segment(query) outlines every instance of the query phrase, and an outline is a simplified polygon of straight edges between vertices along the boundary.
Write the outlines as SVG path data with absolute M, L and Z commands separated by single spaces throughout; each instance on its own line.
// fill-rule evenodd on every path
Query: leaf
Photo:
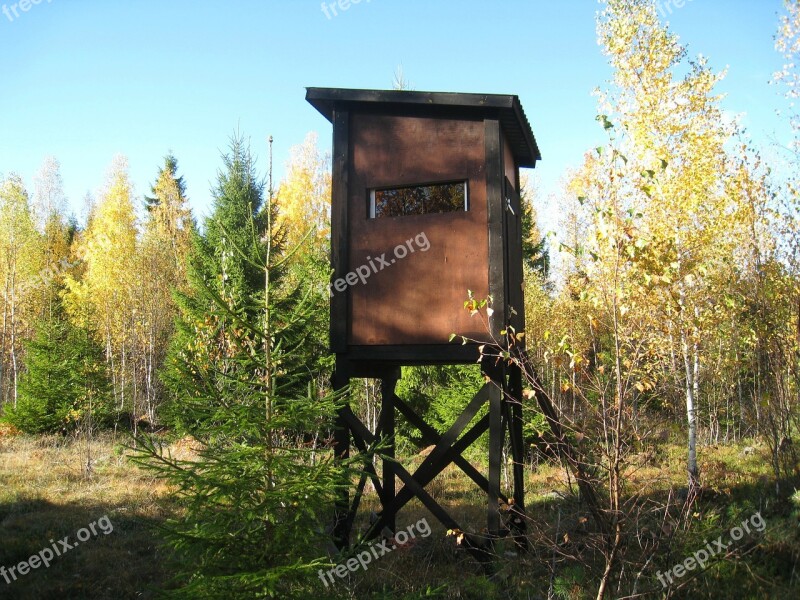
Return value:
M 602 123 L 604 130 L 608 130 L 613 128 L 614 126 L 612 122 L 608 119 L 607 115 L 602 114 L 604 115 L 600 115 L 596 116 L 596 120 Z

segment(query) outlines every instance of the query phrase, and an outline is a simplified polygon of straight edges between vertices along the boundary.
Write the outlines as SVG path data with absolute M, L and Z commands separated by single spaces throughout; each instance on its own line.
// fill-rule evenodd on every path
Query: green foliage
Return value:
M 169 153 L 164 159 L 164 165 L 160 168 L 156 183 L 151 186 L 151 190 L 152 196 L 145 196 L 145 206 L 148 212 L 152 212 L 155 207 L 163 203 L 166 199 L 164 196 L 165 188 L 177 194 L 176 200 L 181 201 L 185 200 L 186 192 L 186 187 L 182 176 L 177 176 L 178 166 L 177 158 L 173 155 Z
M 174 552 L 175 585 L 179 586 L 170 596 L 185 598 L 230 598 L 299 597 L 318 593 L 320 584 L 315 571 L 321 568 L 330 568 L 329 561 L 320 559 L 325 553 L 326 541 L 323 524 L 343 477 L 329 455 L 314 461 L 311 450 L 298 449 L 285 442 L 285 432 L 333 415 L 333 399 L 296 398 L 268 422 L 264 420 L 263 407 L 254 402 L 230 406 L 227 420 L 218 419 L 220 430 L 217 438 L 204 445 L 196 460 L 182 461 L 165 456 L 153 440 L 144 440 L 141 451 L 148 461 L 147 466 L 177 489 L 176 500 L 186 516 L 165 523 L 164 534 Z
M 161 375 L 169 394 L 159 416 L 180 431 L 196 434 L 197 419 L 205 418 L 204 427 L 213 429 L 214 413 L 202 400 L 212 393 L 225 397 L 230 390 L 233 372 L 244 373 L 247 364 L 238 363 L 234 339 L 243 332 L 235 330 L 238 319 L 243 317 L 252 322 L 261 305 L 259 298 L 263 298 L 264 272 L 257 266 L 257 258 L 265 252 L 265 245 L 256 232 L 264 229 L 265 215 L 262 211 L 264 185 L 257 176 L 250 151 L 241 137 L 233 136 L 228 153 L 222 157 L 226 169 L 219 172 L 214 194 L 214 207 L 212 215 L 204 221 L 203 233 L 193 229 L 187 267 L 188 292 L 175 291 L 175 297 L 180 313 Z M 191 364 L 205 348 L 206 354 L 202 359 L 212 361 L 232 358 L 218 371 L 219 377 L 205 379 L 207 389 L 191 391 L 185 384 L 186 380 L 196 381 L 199 374 Z M 238 340 L 251 348 L 256 342 L 252 339 Z M 272 277 L 276 281 L 280 269 L 273 269 Z
M 348 477 L 329 452 L 300 444 L 300 436 L 330 428 L 339 398 L 323 392 L 314 379 L 320 358 L 319 340 L 309 333 L 324 320 L 320 289 L 304 285 L 314 274 L 314 265 L 302 260 L 289 277 L 285 268 L 288 259 L 270 227 L 272 205 L 261 210 L 261 188 L 256 184 L 248 149 L 235 143 L 225 160 L 227 171 L 220 175 L 215 211 L 206 223 L 205 232 L 196 236 L 189 273 L 190 292 L 182 297 L 180 326 L 164 376 L 173 397 L 170 410 L 174 422 L 201 444 L 196 460 L 177 460 L 163 453 L 157 439 L 142 439 L 137 460 L 175 488 L 184 516 L 165 525 L 165 535 L 175 554 L 175 598 L 220 598 L 309 597 L 320 592 L 317 570 L 326 566 L 324 524 L 330 520 L 330 508 Z
M 523 438 L 526 439 L 537 436 L 542 436 L 550 431 L 549 425 L 545 416 L 532 402 L 523 402 Z
M 369 597 L 373 600 L 394 600 L 399 598 L 401 600 L 418 600 L 428 598 L 443 598 L 448 586 L 440 586 L 435 588 L 428 585 L 424 591 L 414 592 L 410 592 L 398 597 L 396 588 L 391 588 L 384 592 L 373 594 Z
M 584 570 L 581 566 L 571 566 L 562 570 L 559 575 L 555 578 L 553 585 L 553 590 L 555 597 L 561 600 L 583 600 L 589 596 L 584 592 L 588 587 Z
M 490 580 L 484 576 L 476 575 L 467 578 L 464 584 L 465 598 L 472 600 L 498 600 L 503 597 L 501 590 L 498 584 Z
M 428 408 L 427 417 L 430 423 L 441 433 L 447 430 L 461 413 L 472 398 L 485 382 L 478 366 L 468 365 L 456 365 L 454 366 L 442 367 L 441 385 L 436 387 L 433 391 L 433 397 Z M 482 417 L 486 412 L 482 411 L 475 417 L 476 420 Z
M 213 215 L 204 222 L 204 233 L 194 237 L 195 252 L 190 257 L 189 271 L 196 287 L 198 279 L 203 279 L 213 290 L 238 302 L 246 301 L 251 293 L 263 289 L 263 271 L 256 262 L 249 258 L 254 253 L 263 253 L 263 242 L 253 233 L 264 230 L 267 214 L 262 208 L 264 201 L 264 181 L 256 173 L 254 159 L 247 144 L 241 136 L 235 135 L 231 140 L 228 153 L 223 156 L 224 169 L 218 173 L 216 186 L 213 191 Z M 274 236 L 272 243 L 279 247 L 280 240 Z
M 522 209 L 522 254 L 525 267 L 538 274 L 544 279 L 548 277 L 550 270 L 550 252 L 546 237 L 542 236 L 538 228 L 536 212 L 526 190 L 522 189 L 520 201 Z
M 20 377 L 18 402 L 15 409 L 11 404 L 6 406 L 4 420 L 25 433 L 48 433 L 72 431 L 90 417 L 94 426 L 109 426 L 114 422 L 115 412 L 110 391 L 110 383 L 101 348 L 92 340 L 88 332 L 73 326 L 59 310 L 54 318 L 37 322 L 35 338 L 27 344 L 27 371 Z
M 397 394 L 419 414 L 424 415 L 427 422 L 440 432 L 444 432 L 452 424 L 484 382 L 477 365 L 452 365 L 446 366 L 407 367 L 403 369 L 402 378 L 398 381 Z M 402 444 L 403 440 L 411 440 L 415 446 L 421 444 L 418 432 L 402 420 L 397 425 L 398 441 Z M 486 410 L 479 412 L 475 419 L 480 419 Z

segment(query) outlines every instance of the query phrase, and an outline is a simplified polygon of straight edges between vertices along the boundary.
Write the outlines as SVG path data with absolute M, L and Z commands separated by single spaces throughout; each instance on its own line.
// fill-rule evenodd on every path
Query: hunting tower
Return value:
M 459 526 L 425 491 L 425 486 L 450 463 L 456 463 L 487 495 L 489 536 L 501 535 L 501 510 L 510 506 L 500 489 L 500 463 L 506 431 L 510 437 L 514 467 L 513 510 L 524 511 L 522 460 L 521 381 L 519 369 L 483 359 L 481 366 L 490 379 L 471 401 L 465 401 L 463 413 L 444 434 L 440 435 L 394 393 L 402 365 L 474 363 L 481 359 L 480 343 L 490 342 L 509 326 L 524 331 L 520 167 L 533 168 L 541 156 L 518 96 L 427 92 L 308 88 L 306 99 L 333 124 L 331 223 L 332 268 L 330 345 L 337 358 L 334 386 L 344 388 L 353 377 L 381 378 L 382 408 L 377 431 L 371 432 L 348 407 L 340 412 L 336 443 L 339 456 L 348 456 L 352 443 L 363 453 L 378 440 L 393 438 L 396 412 L 402 414 L 435 449 L 412 475 L 396 462 L 383 462 L 381 475 L 367 466 L 383 508 L 371 533 L 394 527 L 396 511 L 415 496 L 449 529 Z M 489 472 L 485 476 L 461 456 L 462 451 L 488 429 L 490 433 Z M 365 482 L 363 478 L 354 499 L 341 498 L 337 524 L 340 543 L 347 544 Z M 477 299 L 493 298 L 488 326 L 463 308 L 469 289 Z M 490 413 L 465 433 L 468 424 L 488 401 Z M 405 485 L 396 492 L 396 477 Z M 461 335 L 475 342 L 462 344 Z M 450 343 L 452 332 L 460 337 Z

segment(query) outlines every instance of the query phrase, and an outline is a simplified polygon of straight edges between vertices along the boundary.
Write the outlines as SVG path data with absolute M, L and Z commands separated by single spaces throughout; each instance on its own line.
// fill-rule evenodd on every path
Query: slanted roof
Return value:
M 332 123 L 334 109 L 379 111 L 391 114 L 403 114 L 407 115 L 435 113 L 445 118 L 450 114 L 454 118 L 464 117 L 497 118 L 500 122 L 515 158 L 521 167 L 533 167 L 541 157 L 536 141 L 518 96 L 508 95 L 431 92 L 388 90 L 374 90 L 307 87 L 306 100 Z

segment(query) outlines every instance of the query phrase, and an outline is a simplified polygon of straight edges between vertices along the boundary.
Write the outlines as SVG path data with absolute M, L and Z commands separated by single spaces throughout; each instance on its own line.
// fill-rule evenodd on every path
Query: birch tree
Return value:
M 19 374 L 22 367 L 20 354 L 22 341 L 31 335 L 35 308 L 31 301 L 32 284 L 36 275 L 41 269 L 41 254 L 30 208 L 29 197 L 22 180 L 17 175 L 9 175 L 0 185 L 0 273 L 2 289 L 2 331 L 0 335 L 0 391 L 3 401 L 11 401 L 16 407 Z
M 646 174 L 653 182 L 640 188 L 639 201 L 643 215 L 643 235 L 649 242 L 658 271 L 657 277 L 667 340 L 676 347 L 680 360 L 687 427 L 688 449 L 687 466 L 689 491 L 692 495 L 698 487 L 697 436 L 700 384 L 704 333 L 710 330 L 714 309 L 711 273 L 731 255 L 731 245 L 734 241 L 728 217 L 735 212 L 720 180 L 727 167 L 724 145 L 733 133 L 722 117 L 715 87 L 724 76 L 711 71 L 705 58 L 687 60 L 687 54 L 675 35 L 659 22 L 655 3 L 651 0 L 609 0 L 600 18 L 598 30 L 602 46 L 614 70 L 614 90 L 600 95 L 600 107 L 618 120 L 625 133 L 624 152 L 640 172 Z M 688 71 L 681 78 L 676 72 L 682 66 Z
M 132 198 L 132 188 L 127 171 L 127 161 L 117 158 L 110 171 L 106 187 L 92 213 L 86 229 L 77 240 L 76 253 L 83 263 L 82 277 L 67 275 L 65 302 L 70 315 L 76 323 L 88 326 L 105 348 L 106 359 L 112 370 L 114 395 L 120 409 L 125 408 L 127 387 L 129 383 L 128 370 L 134 326 L 134 300 L 133 295 L 135 272 L 131 267 L 137 252 L 137 224 Z
M 139 368 L 135 375 L 142 380 L 140 386 L 144 395 L 144 408 L 149 422 L 153 423 L 156 418 L 155 412 L 162 394 L 162 386 L 157 374 L 163 364 L 170 339 L 174 331 L 174 320 L 178 313 L 177 306 L 172 295 L 174 291 L 187 291 L 186 263 L 194 230 L 194 222 L 188 204 L 183 179 L 179 176 L 177 159 L 171 155 L 167 155 L 151 190 L 152 197 L 146 198 L 148 211 L 135 269 L 140 275 L 137 279 L 135 299 L 137 312 L 137 338 L 135 344 Z

